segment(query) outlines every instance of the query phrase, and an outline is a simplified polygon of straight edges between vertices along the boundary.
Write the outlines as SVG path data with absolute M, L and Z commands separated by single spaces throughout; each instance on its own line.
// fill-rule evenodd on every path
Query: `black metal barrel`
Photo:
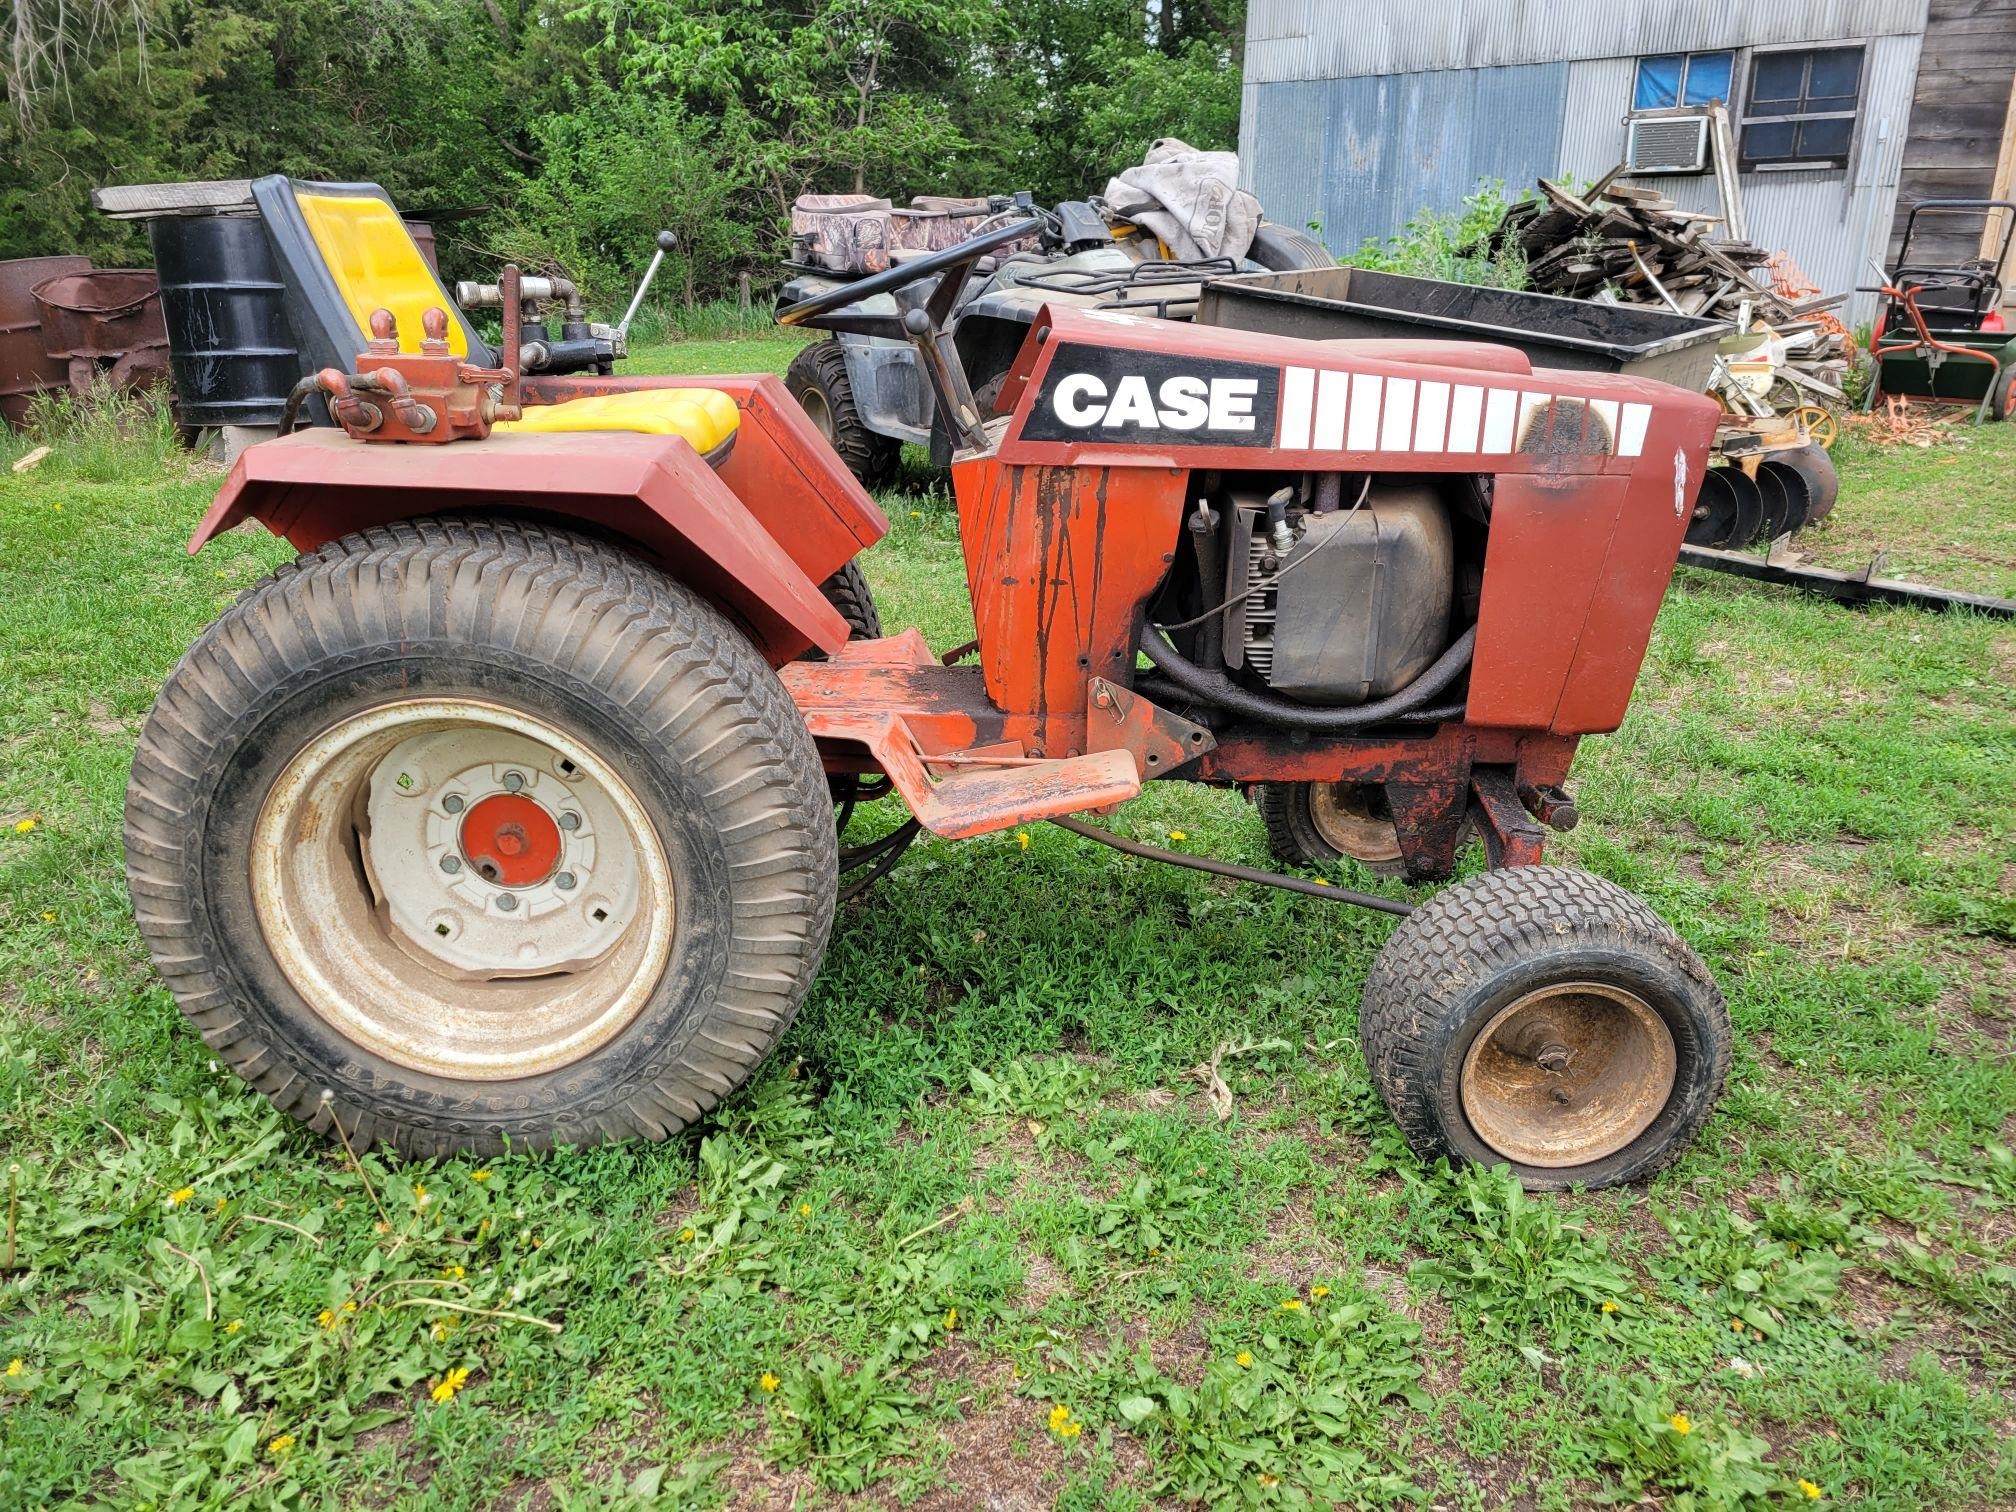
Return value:
M 303 369 L 284 309 L 285 289 L 261 221 L 253 215 L 163 215 L 149 221 L 181 422 L 190 429 L 224 425 L 268 426 L 277 424 L 288 393 Z

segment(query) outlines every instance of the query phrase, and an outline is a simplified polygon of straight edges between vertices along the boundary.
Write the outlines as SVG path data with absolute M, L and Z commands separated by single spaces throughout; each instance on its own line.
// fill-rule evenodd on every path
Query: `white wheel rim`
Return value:
M 674 930 L 673 888 L 663 843 L 629 786 L 592 748 L 548 723 L 501 705 L 469 698 L 394 702 L 353 716 L 322 732 L 291 760 L 266 797 L 254 828 L 251 874 L 254 912 L 278 966 L 316 1014 L 347 1039 L 396 1065 L 451 1079 L 494 1081 L 536 1075 L 574 1062 L 609 1043 L 637 1016 L 664 974 Z

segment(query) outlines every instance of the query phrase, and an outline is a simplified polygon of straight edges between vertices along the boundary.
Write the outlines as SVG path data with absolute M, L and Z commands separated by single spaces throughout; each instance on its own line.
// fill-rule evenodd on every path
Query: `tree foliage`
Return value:
M 1045 200 L 1091 193 L 1163 134 L 1224 148 L 1236 137 L 1242 0 L 217 0 L 12 0 L 0 86 L 0 257 L 81 250 L 105 265 L 147 260 L 141 229 L 94 215 L 88 193 L 98 185 L 286 173 L 309 179 L 378 181 L 408 213 L 434 218 L 450 273 L 490 273 L 504 257 L 569 271 L 606 303 L 637 275 L 661 227 L 681 235 L 667 286 L 689 301 L 725 291 L 743 271 L 767 280 L 782 246 L 791 200 L 805 191 L 980 194 L 1028 188 Z

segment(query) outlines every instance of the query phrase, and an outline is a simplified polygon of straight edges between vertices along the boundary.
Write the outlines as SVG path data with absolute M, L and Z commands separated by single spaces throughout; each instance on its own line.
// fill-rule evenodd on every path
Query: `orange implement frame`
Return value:
M 1899 287 L 1884 284 L 1876 290 L 1905 310 L 1916 330 L 1915 339 L 1891 342 L 1879 335 L 1871 341 L 1870 355 L 1877 368 L 1864 402 L 1864 412 L 1871 410 L 1881 390 L 1882 360 L 1887 356 L 1922 355 L 1936 371 L 1936 363 L 1948 357 L 1959 356 L 1989 363 L 1991 372 L 1976 412 L 1976 424 L 1985 422 L 1993 402 L 2001 370 L 2001 361 L 1993 354 L 1941 341 L 1934 337 L 1917 303 L 1919 286 Z M 1925 396 L 1932 402 L 1942 402 L 1934 396 Z M 1936 359 L 1930 355 L 1935 352 L 1944 355 Z

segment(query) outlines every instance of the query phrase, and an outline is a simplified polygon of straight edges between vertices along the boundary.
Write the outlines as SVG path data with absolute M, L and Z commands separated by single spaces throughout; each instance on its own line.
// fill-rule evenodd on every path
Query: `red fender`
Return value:
M 741 620 L 772 665 L 783 665 L 814 645 L 830 653 L 847 644 L 848 626 L 817 585 L 860 549 L 851 531 L 826 531 L 828 545 L 809 544 L 819 532 L 802 532 L 796 559 L 683 438 L 622 432 L 502 434 L 450 446 L 371 445 L 322 427 L 256 445 L 243 453 L 188 545 L 192 554 L 217 534 L 250 517 L 303 552 L 373 524 L 456 511 L 520 512 L 579 521 L 630 546 Z M 885 529 L 878 510 L 866 533 L 871 540 Z

